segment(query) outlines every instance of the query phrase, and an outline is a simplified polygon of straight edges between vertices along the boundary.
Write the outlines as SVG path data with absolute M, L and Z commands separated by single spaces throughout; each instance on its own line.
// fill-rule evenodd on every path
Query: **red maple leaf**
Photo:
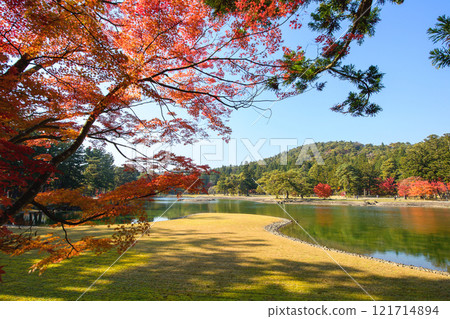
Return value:
M 0 266 L 0 282 L 3 282 L 1 277 L 2 275 L 2 274 L 6 273 L 2 268 L 5 266 Z

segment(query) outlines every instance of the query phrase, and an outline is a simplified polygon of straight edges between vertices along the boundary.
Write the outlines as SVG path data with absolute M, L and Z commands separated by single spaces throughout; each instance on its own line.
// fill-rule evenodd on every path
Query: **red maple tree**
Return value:
M 411 196 L 410 191 L 411 193 L 411 188 L 414 182 L 422 180 L 422 178 L 415 176 L 414 176 L 398 181 L 398 195 L 406 198 L 409 196 Z
M 314 191 L 316 195 L 320 198 L 327 198 L 331 196 L 332 195 L 332 191 L 331 186 L 327 184 L 320 183 L 314 187 Z
M 390 195 L 395 195 L 397 192 L 397 185 L 395 182 L 394 178 L 390 177 L 391 178 L 387 178 L 384 180 L 380 179 L 377 184 L 375 192 L 379 195 L 383 196 Z
M 164 192 L 203 191 L 199 175 L 208 171 L 208 167 L 195 165 L 191 160 L 168 152 L 148 156 L 139 151 L 139 146 L 150 147 L 158 143 L 192 143 L 213 131 L 227 139 L 230 131 L 225 122 L 231 110 L 252 105 L 268 77 L 284 73 L 282 63 L 269 57 L 279 48 L 281 40 L 280 19 L 294 13 L 297 4 L 278 2 L 257 16 L 239 12 L 217 19 L 210 8 L 201 1 L 150 0 L 120 1 L 87 0 L 71 1 L 39 0 L 5 0 L 0 2 L 0 118 L 0 225 L 13 222 L 16 215 L 27 209 L 38 209 L 62 227 L 73 226 L 100 219 L 113 221 L 116 216 L 131 214 L 145 218 L 141 200 Z M 125 157 L 125 149 L 133 149 L 140 155 L 129 159 L 130 163 L 147 172 L 146 177 L 94 198 L 85 196 L 81 190 L 58 190 L 42 192 L 43 188 L 53 176 L 58 166 L 76 152 L 79 147 L 88 140 L 99 148 L 111 143 Z M 19 254 L 38 247 L 50 254 L 32 268 L 43 269 L 50 263 L 60 261 L 88 249 L 100 251 L 114 247 L 124 249 L 135 237 L 136 227 L 118 230 L 129 234 L 105 239 L 84 238 L 74 243 L 57 236 L 38 238 L 10 232 L 4 225 L 0 234 L 0 250 L 9 254 Z M 77 207 L 82 213 L 75 219 L 64 219 L 52 210 L 59 206 Z M 61 143 L 67 145 L 58 155 L 37 155 L 34 146 L 48 147 Z M 151 117 L 143 118 L 138 107 L 150 109 Z
M 441 181 L 432 181 L 430 183 L 433 190 L 433 195 L 438 196 L 442 198 L 448 194 L 449 190 L 448 185 L 445 183 Z
M 400 181 L 398 185 L 398 192 L 400 196 L 407 196 L 423 198 L 423 199 L 428 198 L 440 196 L 441 198 L 448 194 L 449 188 L 445 183 L 438 181 L 434 181 L 430 182 L 418 177 L 413 176 Z
M 416 197 L 424 198 L 432 196 L 434 192 L 434 190 L 430 182 L 423 180 L 417 180 L 412 183 L 409 192 L 409 196 Z

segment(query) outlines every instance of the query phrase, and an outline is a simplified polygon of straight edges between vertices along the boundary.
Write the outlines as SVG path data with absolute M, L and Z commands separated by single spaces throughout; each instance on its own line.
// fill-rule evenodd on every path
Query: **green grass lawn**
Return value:
M 132 248 L 83 296 L 82 300 L 369 300 L 368 296 L 320 249 L 279 237 L 265 231 L 262 227 L 278 220 L 274 217 L 238 214 L 199 214 L 188 218 L 156 223 L 149 237 L 143 238 Z M 118 256 L 115 251 L 99 256 L 88 254 L 52 266 L 40 276 L 36 273 L 29 274 L 28 269 L 38 256 L 35 252 L 16 257 L 0 256 L 0 265 L 5 265 L 4 283 L 0 285 L 0 300 L 76 300 L 92 283 Z M 334 252 L 329 252 L 376 300 L 450 300 L 450 277 L 406 268 Z M 103 235 L 110 230 L 103 226 L 69 229 L 74 237 L 90 234 Z

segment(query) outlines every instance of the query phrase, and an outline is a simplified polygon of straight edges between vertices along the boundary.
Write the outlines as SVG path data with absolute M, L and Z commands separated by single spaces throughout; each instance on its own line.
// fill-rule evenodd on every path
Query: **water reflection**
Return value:
M 318 224 L 324 227 L 327 226 L 331 226 L 333 223 L 333 215 L 330 211 L 330 210 L 324 207 L 316 207 L 315 210 L 316 220 L 317 224 Z
M 438 231 L 440 223 L 436 218 L 435 214 L 433 213 L 433 209 L 428 208 L 414 207 L 401 207 L 400 210 L 401 217 L 404 224 L 409 226 L 413 228 L 417 233 L 430 234 L 435 233 Z

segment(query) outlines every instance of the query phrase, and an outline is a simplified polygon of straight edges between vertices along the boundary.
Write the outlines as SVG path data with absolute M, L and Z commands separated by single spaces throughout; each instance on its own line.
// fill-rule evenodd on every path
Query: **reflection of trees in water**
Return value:
M 15 216 L 14 220 L 14 224 L 18 226 L 29 226 L 50 225 L 55 224 L 55 222 L 47 217 L 47 216 L 40 211 L 35 211 L 26 211 L 19 214 Z M 63 219 L 73 219 L 77 218 L 78 213 L 75 211 L 66 212 L 68 211 L 54 211 L 55 215 Z
M 15 216 L 14 220 L 14 224 L 16 225 L 25 226 L 36 225 L 40 225 L 45 224 L 45 222 L 49 219 L 42 212 L 36 211 L 31 211 L 27 212 L 24 212 Z
M 320 207 L 315 208 L 316 223 L 319 225 L 323 227 L 332 226 L 333 222 L 333 213 L 328 209 Z
M 318 240 L 320 244 L 337 249 L 368 255 L 377 252 L 400 252 L 415 256 L 423 256 L 431 263 L 435 266 L 444 269 L 448 268 L 450 247 L 447 234 L 442 232 L 436 233 L 426 233 L 416 232 L 419 226 L 405 228 L 397 227 L 379 227 L 380 221 L 377 223 L 371 223 L 371 218 L 365 221 L 362 219 L 352 222 L 341 220 L 324 226 L 318 223 L 311 222 L 302 225 L 311 235 Z M 306 241 L 310 241 L 307 235 L 295 225 L 289 225 L 281 229 L 283 233 L 289 236 L 298 238 Z
M 432 209 L 428 208 L 416 207 L 401 207 L 400 211 L 402 222 L 413 229 L 418 233 L 429 234 L 436 233 L 439 229 L 440 224 L 434 213 Z

